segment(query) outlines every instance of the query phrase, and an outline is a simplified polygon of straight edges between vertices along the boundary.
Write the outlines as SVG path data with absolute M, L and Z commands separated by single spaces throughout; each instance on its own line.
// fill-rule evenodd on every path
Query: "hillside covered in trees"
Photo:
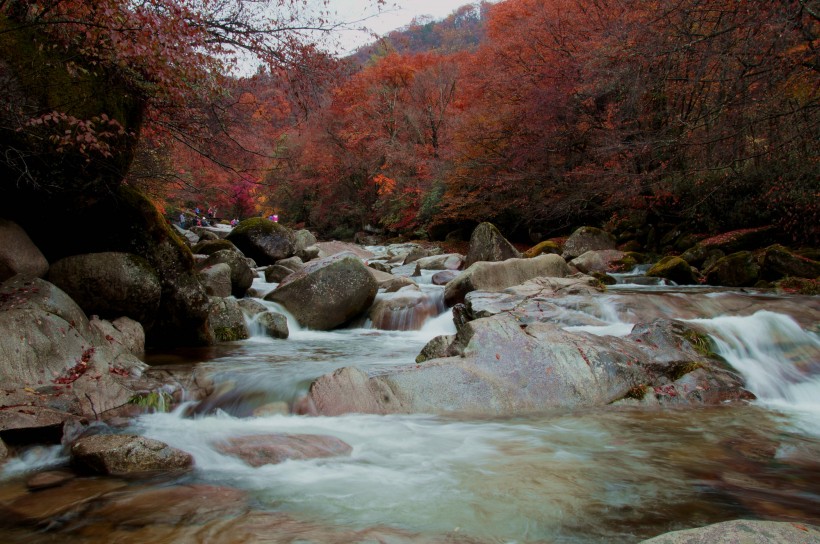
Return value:
M 304 40 L 282 35 L 275 47 L 254 40 L 242 19 L 213 19 L 206 28 L 215 42 L 197 34 L 204 25 L 166 22 L 161 32 L 187 42 L 174 45 L 146 36 L 128 38 L 88 25 L 83 42 L 66 43 L 65 36 L 44 24 L 46 34 L 89 60 L 138 81 L 147 101 L 126 182 L 144 189 L 170 215 L 181 206 L 216 205 L 224 217 L 278 214 L 290 225 L 310 228 L 328 237 L 347 238 L 368 225 L 395 236 L 442 239 L 449 233 L 491 220 L 513 239 L 528 242 L 562 234 L 581 224 L 631 223 L 685 226 L 700 234 L 774 223 L 794 244 L 818 242 L 820 14 L 809 1 L 684 0 L 673 2 L 606 0 L 507 0 L 464 6 L 440 23 L 423 19 L 344 60 L 335 59 Z M 227 50 L 267 55 L 267 61 L 252 77 L 216 76 Z M 8 20 L 49 17 L 49 11 L 21 13 L 20 2 L 0 2 Z M 91 22 L 104 9 L 125 9 L 120 1 L 109 0 L 86 13 Z M 39 126 L 71 124 L 72 118 L 42 117 Z M 116 139 L 106 131 L 97 131 L 96 144 Z M 85 153 L 108 153 L 90 140 Z M 196 43 L 220 43 L 208 55 Z M 133 62 L 150 68 L 134 79 Z M 182 70 L 171 71 L 177 57 L 186 59 Z M 146 3 L 164 9 L 176 2 Z M 55 2 L 55 10 L 75 2 Z

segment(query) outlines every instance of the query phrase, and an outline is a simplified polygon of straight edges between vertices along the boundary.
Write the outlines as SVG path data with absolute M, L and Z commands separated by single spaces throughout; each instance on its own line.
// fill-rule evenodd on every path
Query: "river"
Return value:
M 741 373 L 758 400 L 749 404 L 687 409 L 598 408 L 485 419 L 423 415 L 313 417 L 290 415 L 285 408 L 303 396 L 314 378 L 347 365 L 374 372 L 411 362 L 430 338 L 456 332 L 449 311 L 427 321 L 420 331 L 377 331 L 364 322 L 356 328 L 327 332 L 303 330 L 289 317 L 290 337 L 283 341 L 256 334 L 250 339 L 205 350 L 149 354 L 151 364 L 196 365 L 216 382 L 218 393 L 200 405 L 188 404 L 173 413 L 145 414 L 124 430 L 155 438 L 194 454 L 196 470 L 176 480 L 155 482 L 160 487 L 200 484 L 240 489 L 247 498 L 247 506 L 198 519 L 146 515 L 138 523 L 101 506 L 52 526 L 50 532 L 5 530 L 9 542 L 398 542 L 567 543 L 636 542 L 664 532 L 738 518 L 751 518 L 820 523 L 820 336 L 810 321 L 820 315 L 818 297 L 787 297 L 760 293 L 636 284 L 636 276 L 623 275 L 620 284 L 594 300 L 567 299 L 565 326 L 598 334 L 626 335 L 636 321 L 661 315 L 694 321 L 711 332 L 720 354 Z M 353 447 L 350 456 L 289 461 L 255 468 L 213 447 L 227 438 L 270 433 L 322 434 L 337 437 Z M 6 487 L 28 472 L 66 462 L 59 449 L 39 449 L 3 468 Z M 425 282 L 423 287 L 431 298 L 441 297 L 440 289 Z M 257 288 L 271 288 L 257 279 Z

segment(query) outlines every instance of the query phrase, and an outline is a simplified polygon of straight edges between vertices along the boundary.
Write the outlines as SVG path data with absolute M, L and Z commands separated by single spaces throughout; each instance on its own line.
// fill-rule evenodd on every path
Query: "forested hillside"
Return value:
M 486 7 L 486 32 L 478 48 L 452 52 L 389 52 L 331 89 L 324 105 L 295 131 L 287 133 L 287 165 L 266 178 L 286 216 L 337 234 L 370 223 L 398 233 L 429 233 L 439 237 L 456 228 L 489 219 L 520 239 L 560 233 L 580 224 L 636 217 L 643 222 L 680 223 L 704 232 L 775 223 L 796 240 L 816 240 L 818 188 L 818 15 L 803 1 L 756 2 L 712 0 L 665 2 L 602 0 L 510 0 Z
M 666 225 L 683 224 L 700 234 L 774 223 L 792 243 L 817 243 L 819 180 L 820 14 L 815 3 L 804 0 L 753 1 L 749 0 L 509 0 L 465 6 L 440 23 L 422 20 L 345 60 L 334 59 L 307 42 L 283 40 L 253 77 L 212 77 L 231 41 L 225 40 L 206 57 L 197 47 L 197 24 L 162 30 L 189 38 L 188 50 L 169 51 L 165 45 L 110 41 L 120 70 L 134 59 L 152 66 L 139 84 L 151 96 L 128 182 L 146 190 L 170 213 L 182 206 L 214 204 L 225 217 L 278 213 L 289 224 L 308 227 L 324 235 L 345 238 L 369 225 L 392 235 L 438 238 L 483 221 L 493 221 L 510 237 L 526 242 L 567 233 L 577 225 L 613 222 Z M 219 41 L 221 31 L 239 29 L 228 25 L 209 29 Z M 181 53 L 188 60 L 181 65 L 168 61 Z M 88 40 L 97 39 L 98 28 L 90 27 Z M 241 47 L 254 51 L 253 40 Z

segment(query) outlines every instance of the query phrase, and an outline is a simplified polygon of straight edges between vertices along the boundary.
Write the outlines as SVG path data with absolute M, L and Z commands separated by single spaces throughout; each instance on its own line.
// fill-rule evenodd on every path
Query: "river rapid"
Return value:
M 206 349 L 148 354 L 151 365 L 196 366 L 214 380 L 218 392 L 202 403 L 188 403 L 175 412 L 140 415 L 126 430 L 160 440 L 194 455 L 196 470 L 178 479 L 126 485 L 168 487 L 197 484 L 241 489 L 251 506 L 238 513 L 227 507 L 199 521 L 148 513 L 139 524 L 102 507 L 49 530 L 0 530 L 0 540 L 11 542 L 392 542 L 572 543 L 635 542 L 669 531 L 746 517 L 820 524 L 820 338 L 816 326 L 820 303 L 817 298 L 638 284 L 639 276 L 623 275 L 620 283 L 594 299 L 564 301 L 567 328 L 603 335 L 627 335 L 636 322 L 659 316 L 692 320 L 710 332 L 719 353 L 740 373 L 758 400 L 751 403 L 691 409 L 596 408 L 484 419 L 424 415 L 314 417 L 291 415 L 287 408 L 303 396 L 314 378 L 348 365 L 373 373 L 412 362 L 426 342 L 438 335 L 456 333 L 449 310 L 428 320 L 419 331 L 377 331 L 364 321 L 353 328 L 330 332 L 303 330 L 289 317 L 290 337 L 285 340 L 266 338 L 257 331 L 251 339 Z M 217 450 L 213 445 L 233 437 L 273 433 L 334 435 L 353 447 L 350 456 L 284 462 L 255 468 Z M 33 471 L 66 463 L 60 448 L 38 448 L 3 467 L 0 493 Z M 428 284 L 429 274 L 422 276 L 423 289 L 433 300 L 441 300 L 441 288 Z M 265 290 L 274 287 L 257 279 L 256 287 Z

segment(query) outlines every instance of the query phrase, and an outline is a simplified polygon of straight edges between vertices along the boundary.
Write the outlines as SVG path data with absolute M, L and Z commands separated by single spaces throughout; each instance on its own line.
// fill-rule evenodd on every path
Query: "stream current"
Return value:
M 160 440 L 194 455 L 196 470 L 176 480 L 155 482 L 158 487 L 199 484 L 240 489 L 249 497 L 250 511 L 211 516 L 203 523 L 149 516 L 143 525 L 116 521 L 119 517 L 90 514 L 48 531 L 6 531 L 4 541 L 15 542 L 548 542 L 562 543 L 635 542 L 669 531 L 740 518 L 820 523 L 820 341 L 815 325 L 820 308 L 818 297 L 790 297 L 742 292 L 637 284 L 638 278 L 625 275 L 607 293 L 593 299 L 567 299 L 561 302 L 566 312 L 559 321 L 569 329 L 603 335 L 627 335 L 634 323 L 662 316 L 693 321 L 710 332 L 719 352 L 742 376 L 759 399 L 751 404 L 679 409 L 594 408 L 495 418 L 419 415 L 315 417 L 292 415 L 285 409 L 305 394 L 313 379 L 342 367 L 355 366 L 372 373 L 412 362 L 428 339 L 456 332 L 448 309 L 416 331 L 375 330 L 365 321 L 356 328 L 327 332 L 303 330 L 289 316 L 290 336 L 287 340 L 269 339 L 257 331 L 251 339 L 206 349 L 149 355 L 150 364 L 194 365 L 211 376 L 218 392 L 200 405 L 188 404 L 175 412 L 140 415 L 126 430 Z M 275 433 L 332 435 L 353 446 L 351 455 L 252 467 L 215 449 L 214 444 L 234 437 Z M 0 489 L 32 471 L 66 462 L 59 449 L 38 449 L 4 466 Z M 420 283 L 429 297 L 441 299 L 441 288 L 429 285 L 426 273 Z M 264 291 L 274 287 L 257 280 L 256 286 Z

